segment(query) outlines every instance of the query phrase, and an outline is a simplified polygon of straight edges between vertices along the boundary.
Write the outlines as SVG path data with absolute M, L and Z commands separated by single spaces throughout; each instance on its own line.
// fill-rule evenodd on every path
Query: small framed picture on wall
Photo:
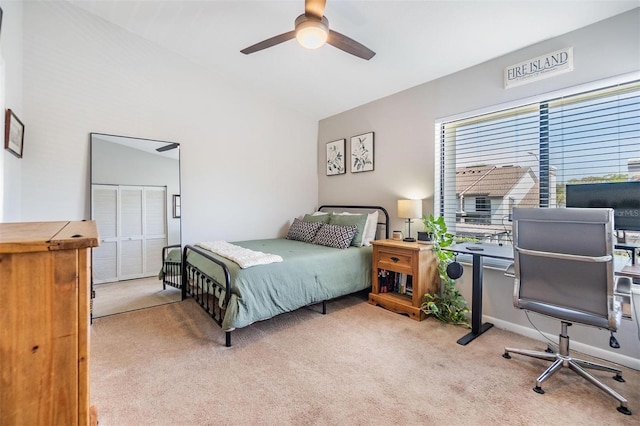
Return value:
M 350 142 L 351 156 L 351 172 L 353 173 L 369 171 L 374 171 L 374 132 L 369 132 L 367 133 L 352 137 Z
M 178 194 L 174 194 L 173 197 L 173 218 L 180 218 L 181 216 L 181 196 Z
M 326 176 L 337 175 L 346 173 L 345 156 L 345 149 L 346 139 L 340 139 L 326 144 Z
M 6 149 L 19 158 L 22 158 L 23 154 L 24 130 L 24 125 L 13 112 L 11 109 L 7 109 L 5 119 L 5 149 Z

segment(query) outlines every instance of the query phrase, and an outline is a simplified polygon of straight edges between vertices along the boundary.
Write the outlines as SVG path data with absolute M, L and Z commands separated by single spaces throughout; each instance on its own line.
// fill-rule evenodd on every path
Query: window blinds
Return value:
M 550 99 L 510 109 L 440 124 L 440 163 L 437 179 L 440 188 L 436 204 L 440 215 L 444 216 L 449 228 L 460 238 L 498 242 L 510 242 L 510 215 L 514 207 L 565 207 L 565 184 L 640 180 L 640 80 L 564 97 Z

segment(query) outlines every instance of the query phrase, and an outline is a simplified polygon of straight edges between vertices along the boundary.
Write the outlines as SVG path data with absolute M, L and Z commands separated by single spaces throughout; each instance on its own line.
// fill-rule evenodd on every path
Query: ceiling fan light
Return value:
M 321 47 L 326 41 L 328 37 L 328 28 L 322 22 L 309 20 L 299 24 L 296 29 L 296 38 L 303 47 L 310 49 L 315 49 Z

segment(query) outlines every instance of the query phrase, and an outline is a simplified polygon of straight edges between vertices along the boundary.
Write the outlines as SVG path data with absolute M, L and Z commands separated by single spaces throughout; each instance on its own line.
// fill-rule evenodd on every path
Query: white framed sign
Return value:
M 509 66 L 504 69 L 504 84 L 505 88 L 509 88 L 529 83 L 568 72 L 573 71 L 573 47 L 563 49 Z

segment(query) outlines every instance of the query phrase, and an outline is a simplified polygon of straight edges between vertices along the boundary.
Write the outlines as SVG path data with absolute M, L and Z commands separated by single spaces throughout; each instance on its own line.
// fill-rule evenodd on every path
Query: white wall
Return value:
M 210 70 L 203 69 L 174 54 L 64 2 L 30 2 L 24 2 L 24 40 L 23 111 L 21 117 L 26 125 L 25 156 L 22 160 L 22 190 L 20 196 L 5 197 L 5 203 L 20 203 L 20 209 L 10 219 L 22 221 L 84 219 L 90 217 L 89 194 L 89 132 L 180 142 L 181 152 L 183 243 L 215 239 L 235 240 L 274 237 L 283 232 L 291 218 L 311 210 L 317 205 L 317 176 L 314 144 L 317 136 L 317 124 L 293 111 L 229 83 Z
M 4 111 L 11 108 L 19 118 L 23 118 L 22 97 L 22 2 L 1 0 L 0 5 L 3 11 L 3 17 L 0 38 L 0 112 L 0 128 L 5 129 L 5 118 Z M 0 148 L 0 222 L 7 221 L 15 221 L 19 219 L 21 199 L 22 175 L 22 161 L 4 149 L 4 130 L 0 134 L 2 150 Z
M 384 205 L 390 212 L 394 229 L 403 229 L 402 221 L 397 218 L 396 200 L 400 198 L 426 198 L 423 208 L 426 213 L 433 212 L 435 135 L 434 124 L 437 119 L 464 113 L 614 76 L 640 71 L 640 8 L 547 41 L 539 43 L 462 71 L 322 120 L 319 125 L 318 158 L 319 204 L 329 201 Z M 325 176 L 325 143 L 359 134 L 367 131 L 375 131 L 375 171 L 366 173 Z M 574 46 L 574 71 L 540 81 L 509 89 L 503 89 L 503 69 L 507 66 L 570 46 Z M 484 315 L 493 318 L 504 327 L 517 328 L 521 333 L 531 330 L 522 312 L 513 307 L 511 297 L 513 281 L 494 271 L 485 273 Z M 608 337 L 606 333 L 574 326 L 571 335 L 574 340 L 589 345 L 588 349 L 595 354 L 605 351 L 607 357 L 612 358 L 622 353 L 622 361 L 640 369 L 640 346 L 635 325 L 626 320 L 618 335 L 622 348 L 614 353 L 608 346 Z M 471 301 L 470 266 L 458 285 L 466 300 Z M 544 330 L 556 336 L 560 328 L 555 321 L 542 322 Z M 414 226 L 422 229 L 421 223 Z

